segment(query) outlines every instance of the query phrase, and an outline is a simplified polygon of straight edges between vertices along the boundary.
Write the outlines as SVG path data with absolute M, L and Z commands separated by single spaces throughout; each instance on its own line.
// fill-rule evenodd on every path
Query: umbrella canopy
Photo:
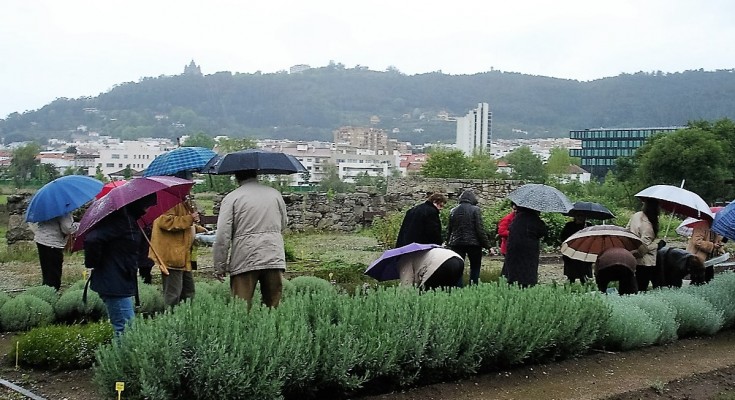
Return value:
M 654 185 L 636 193 L 634 197 L 656 199 L 659 203 L 659 207 L 663 210 L 688 217 L 712 220 L 714 216 L 706 202 L 700 196 L 695 193 L 679 187 L 668 185 Z
M 104 196 L 112 190 L 112 189 L 116 187 L 121 186 L 127 182 L 127 180 L 114 180 L 112 181 L 107 183 L 103 185 L 102 189 L 100 191 L 94 198 L 98 199 Z
M 566 214 L 573 217 L 579 216 L 588 219 L 594 219 L 603 220 L 615 218 L 615 215 L 607 208 L 601 204 L 594 202 L 576 202 L 571 210 Z
M 215 174 L 232 174 L 239 171 L 250 170 L 254 170 L 261 174 L 290 174 L 302 172 L 306 172 L 306 168 L 293 156 L 284 153 L 267 151 L 254 149 L 249 149 L 218 156 L 212 159 L 202 168 L 202 173 Z
M 709 228 L 711 222 L 704 220 L 688 217 L 678 225 L 675 231 L 679 235 L 687 237 L 691 237 L 695 228 Z
M 735 240 L 735 201 L 730 203 L 720 211 L 716 213 L 714 221 L 711 229 L 715 232 L 731 240 Z
M 399 279 L 398 262 L 402 255 L 415 252 L 428 250 L 439 246 L 435 244 L 428 244 L 410 243 L 410 244 L 400 247 L 392 249 L 386 251 L 365 270 L 364 274 L 372 277 L 380 281 L 392 280 Z
M 562 254 L 573 259 L 588 262 L 596 262 L 597 256 L 609 248 L 616 247 L 624 248 L 627 250 L 636 250 L 642 243 L 641 239 L 636 235 L 625 228 L 613 225 L 599 225 L 585 228 L 575 233 L 562 243 L 561 250 Z
M 102 182 L 98 180 L 87 176 L 77 175 L 68 175 L 56 179 L 46 184 L 33 195 L 27 208 L 25 218 L 26 222 L 40 222 L 50 220 L 56 217 L 72 212 L 94 198 L 100 191 L 103 186 Z
M 193 181 L 167 176 L 155 176 L 134 179 L 125 184 L 112 189 L 108 194 L 94 202 L 87 210 L 81 220 L 76 235 L 73 251 L 82 249 L 85 234 L 95 225 L 105 217 L 129 204 L 150 194 L 156 193 L 157 204 L 149 209 L 138 221 L 146 225 L 151 223 L 158 217 L 177 204 L 183 201 L 193 185 Z
M 547 185 L 539 184 L 526 184 L 511 192 L 507 197 L 518 206 L 544 212 L 554 212 L 567 213 L 573 208 L 573 204 L 562 192 L 555 188 Z
M 180 147 L 162 154 L 154 159 L 144 172 L 144 177 L 174 175 L 179 172 L 186 171 L 199 171 L 213 158 L 217 155 L 213 150 L 201 147 Z

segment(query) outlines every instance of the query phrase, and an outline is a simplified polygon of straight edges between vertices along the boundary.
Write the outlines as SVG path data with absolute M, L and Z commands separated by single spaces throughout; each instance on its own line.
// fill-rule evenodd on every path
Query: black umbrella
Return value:
M 573 217 L 579 216 L 588 219 L 593 219 L 602 220 L 615 218 L 615 215 L 611 211 L 601 204 L 594 202 L 576 202 L 571 210 L 566 214 Z
M 239 171 L 254 170 L 261 174 L 290 174 L 302 172 L 306 172 L 306 168 L 294 157 L 285 153 L 275 152 L 253 149 L 250 149 L 226 154 L 223 156 L 216 156 L 207 163 L 202 169 L 202 173 L 213 174 L 232 174 Z

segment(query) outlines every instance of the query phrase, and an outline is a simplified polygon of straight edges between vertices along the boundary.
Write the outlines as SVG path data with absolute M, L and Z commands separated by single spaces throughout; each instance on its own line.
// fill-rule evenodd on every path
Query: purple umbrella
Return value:
M 79 228 L 76 233 L 76 238 L 73 248 L 73 252 L 83 248 L 84 236 L 90 229 L 105 217 L 131 203 L 153 193 L 157 194 L 157 204 L 149 208 L 145 215 L 140 218 L 139 222 L 145 225 L 152 223 L 156 218 L 184 200 L 194 183 L 193 181 L 167 176 L 148 177 L 132 179 L 125 184 L 114 188 L 105 196 L 95 201 L 87 210 L 81 220 Z
M 386 251 L 365 270 L 364 274 L 372 277 L 380 281 L 392 280 L 399 279 L 398 263 L 402 255 L 420 251 L 424 251 L 441 246 L 434 244 L 428 244 L 410 243 L 410 244 L 400 247 L 392 249 Z

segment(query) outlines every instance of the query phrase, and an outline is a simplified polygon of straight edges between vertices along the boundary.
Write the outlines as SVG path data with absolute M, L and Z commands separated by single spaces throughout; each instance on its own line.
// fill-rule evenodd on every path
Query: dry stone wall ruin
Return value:
M 451 201 L 456 200 L 463 190 L 472 189 L 477 196 L 480 205 L 492 204 L 505 198 L 507 194 L 523 183 L 519 181 L 500 180 L 496 181 L 469 179 L 449 179 L 409 177 L 407 178 L 389 178 L 386 195 L 377 193 L 373 187 L 358 187 L 355 193 L 339 194 L 317 193 L 298 193 L 284 194 L 289 221 L 289 230 L 296 232 L 319 230 L 346 232 L 352 232 L 367 224 L 378 215 L 404 210 L 425 200 L 428 195 L 435 192 L 445 193 Z M 30 197 L 27 193 L 8 196 L 8 207 L 9 219 L 6 237 L 8 244 L 23 241 L 33 240 L 33 235 L 23 217 Z M 218 209 L 217 203 L 214 210 Z

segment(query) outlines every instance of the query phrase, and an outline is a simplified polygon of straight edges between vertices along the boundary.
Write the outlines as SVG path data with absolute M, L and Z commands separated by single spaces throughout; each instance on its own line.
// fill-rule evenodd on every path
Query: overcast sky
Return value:
M 299 63 L 323 67 L 333 60 L 351 68 L 358 64 L 380 71 L 391 65 L 409 75 L 440 70 L 450 74 L 473 74 L 491 69 L 587 81 L 637 71 L 677 72 L 694 69 L 714 70 L 735 68 L 735 0 L 516 0 L 502 1 L 374 0 L 274 0 L 104 0 L 1 0 L 0 13 L 0 119 L 13 112 L 35 110 L 59 97 L 96 96 L 117 84 L 154 76 L 179 74 L 193 58 L 205 75 L 220 71 L 273 73 Z

